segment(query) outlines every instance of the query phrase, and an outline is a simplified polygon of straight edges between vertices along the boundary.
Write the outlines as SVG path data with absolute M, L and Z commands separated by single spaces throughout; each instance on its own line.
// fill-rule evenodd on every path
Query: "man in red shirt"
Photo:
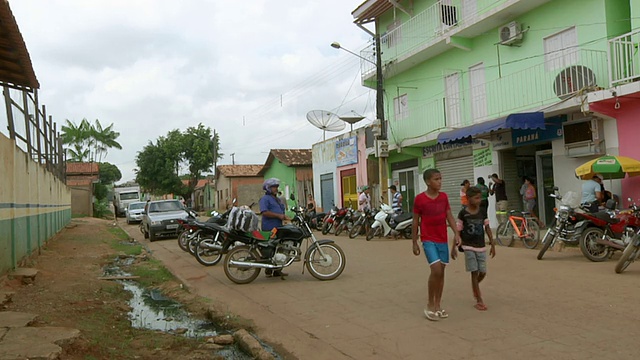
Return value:
M 420 235 L 423 248 L 431 270 L 428 282 L 428 302 L 424 312 L 427 319 L 434 321 L 449 317 L 447 312 L 441 308 L 441 301 L 444 285 L 444 270 L 449 261 L 447 222 L 455 234 L 455 245 L 459 246 L 461 242 L 455 219 L 452 214 L 447 194 L 440 191 L 442 183 L 441 173 L 436 169 L 427 169 L 422 176 L 427 186 L 426 191 L 417 195 L 414 202 L 414 210 L 412 230 L 413 242 L 413 252 L 416 256 L 420 255 L 420 247 L 417 240 L 418 226 L 420 226 Z M 452 254 L 453 259 L 456 255 Z

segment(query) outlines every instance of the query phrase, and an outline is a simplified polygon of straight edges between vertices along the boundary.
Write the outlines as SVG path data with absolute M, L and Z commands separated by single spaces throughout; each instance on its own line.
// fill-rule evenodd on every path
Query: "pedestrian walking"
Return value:
M 507 217 L 508 200 L 506 193 L 506 183 L 503 179 L 499 178 L 497 174 L 495 173 L 490 176 L 490 177 L 493 182 L 489 183 L 489 195 L 495 195 L 496 205 L 496 216 L 499 223 L 506 221 Z
M 417 256 L 420 255 L 420 247 L 418 243 L 418 226 L 420 226 L 420 238 L 430 269 L 430 275 L 428 281 L 428 298 L 427 305 L 424 309 L 424 314 L 430 321 L 436 321 L 449 317 L 448 313 L 441 307 L 441 302 L 444 285 L 445 268 L 449 261 L 447 222 L 455 234 L 454 240 L 457 247 L 461 242 L 455 219 L 452 214 L 448 197 L 446 193 L 440 191 L 442 183 L 441 173 L 436 169 L 428 169 L 423 173 L 423 178 L 427 186 L 427 190 L 417 195 L 414 201 L 412 232 L 413 254 Z
M 490 246 L 489 254 L 492 258 L 495 257 L 495 247 L 487 213 L 480 205 L 482 200 L 482 192 L 480 188 L 476 187 L 471 187 L 467 191 L 468 206 L 459 212 L 456 223 L 460 234 L 462 244 L 460 248 L 464 253 L 466 271 L 471 273 L 471 282 L 474 299 L 477 301 L 474 306 L 477 310 L 484 311 L 488 309 L 484 302 L 478 285 L 485 279 L 487 271 L 486 263 L 487 259 L 486 255 L 485 232 L 489 240 Z M 455 260 L 457 257 L 457 250 L 455 244 L 451 250 L 451 257 Z
M 483 177 L 478 177 L 477 180 L 477 184 L 474 186 L 481 190 L 481 197 L 480 208 L 484 209 L 485 213 L 488 214 L 488 209 L 489 201 L 488 203 L 489 192 L 489 188 L 485 183 L 485 181 Z
M 537 191 L 533 185 L 532 179 L 527 176 L 523 177 L 524 181 L 523 186 L 524 190 L 521 189 L 523 196 L 524 211 L 528 212 L 531 216 L 535 218 L 540 227 L 545 227 L 539 219 L 536 213 L 537 209 L 536 207 L 537 203 L 536 199 L 537 195 L 536 196 Z

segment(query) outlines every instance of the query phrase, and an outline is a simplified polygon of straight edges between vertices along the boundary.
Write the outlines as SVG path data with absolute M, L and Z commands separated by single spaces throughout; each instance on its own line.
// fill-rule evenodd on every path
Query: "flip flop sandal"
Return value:
M 437 321 L 440 319 L 436 312 L 431 311 L 427 309 L 424 309 L 424 313 L 427 319 L 431 321 Z
M 440 318 L 448 318 L 449 316 L 447 312 L 443 309 L 442 310 L 436 311 L 435 314 Z

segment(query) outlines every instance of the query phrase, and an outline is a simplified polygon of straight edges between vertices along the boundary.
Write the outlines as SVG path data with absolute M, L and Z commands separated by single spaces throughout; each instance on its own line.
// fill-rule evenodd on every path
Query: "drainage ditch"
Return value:
M 158 289 L 147 289 L 142 287 L 134 281 L 128 280 L 118 280 L 117 282 L 123 285 L 124 290 L 128 291 L 133 295 L 128 304 L 131 309 L 128 314 L 133 328 L 154 330 L 185 337 L 196 338 L 212 337 L 231 333 L 211 321 L 195 318 L 186 310 L 182 304 L 165 296 Z M 135 263 L 135 256 L 125 257 L 119 256 L 114 261 L 103 269 L 104 276 L 131 276 L 123 269 Z M 214 352 L 217 355 L 228 359 L 249 360 L 254 358 L 246 354 L 234 343 Z M 275 359 L 281 359 L 270 346 L 260 341 L 261 346 L 273 355 Z

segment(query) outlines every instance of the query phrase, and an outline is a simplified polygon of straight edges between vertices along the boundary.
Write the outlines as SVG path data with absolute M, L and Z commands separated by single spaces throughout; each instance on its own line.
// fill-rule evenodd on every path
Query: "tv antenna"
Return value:
M 323 130 L 323 141 L 326 140 L 326 131 L 336 132 L 343 130 L 346 126 L 345 122 L 341 121 L 340 117 L 333 113 L 329 111 L 323 110 L 312 110 L 307 113 L 306 117 L 309 122 L 316 127 Z

